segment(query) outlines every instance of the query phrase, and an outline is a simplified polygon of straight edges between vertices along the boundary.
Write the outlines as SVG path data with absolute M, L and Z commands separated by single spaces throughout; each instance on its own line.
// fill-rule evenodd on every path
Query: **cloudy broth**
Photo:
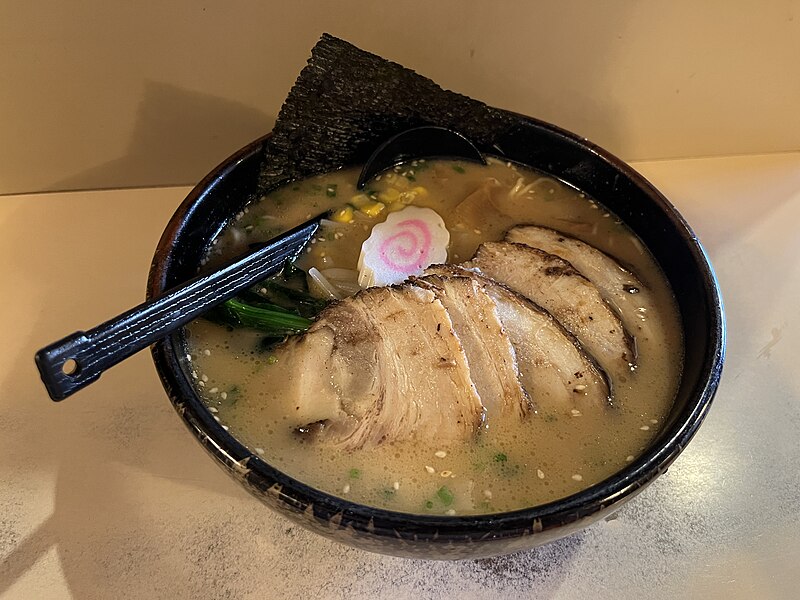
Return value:
M 350 222 L 327 225 L 297 262 L 300 269 L 356 269 L 361 247 L 374 225 L 385 220 L 393 205 L 380 201 L 406 192 L 414 205 L 431 208 L 442 217 L 451 235 L 447 262 L 457 263 L 470 259 L 481 242 L 500 240 L 511 226 L 524 223 L 546 226 L 580 239 L 614 257 L 638 276 L 655 298 L 658 310 L 648 315 L 650 336 L 637 336 L 638 365 L 628 378 L 614 383 L 613 406 L 579 410 L 571 406 L 539 406 L 524 419 L 497 420 L 468 440 L 445 444 L 433 439 L 418 439 L 385 444 L 373 448 L 343 452 L 298 436 L 290 402 L 276 391 L 278 379 L 302 377 L 302 373 L 286 373 L 259 331 L 228 328 L 200 318 L 187 327 L 188 350 L 198 391 L 214 415 L 236 437 L 266 461 L 295 478 L 337 496 L 386 509 L 425 514 L 471 514 L 512 510 L 549 502 L 584 489 L 617 472 L 642 451 L 657 434 L 670 409 L 681 372 L 682 343 L 677 306 L 661 271 L 641 242 L 603 206 L 579 192 L 540 173 L 493 160 L 486 166 L 462 162 L 436 161 L 406 165 L 369 183 L 366 198 L 387 206 L 372 216 L 355 209 Z M 359 170 L 349 169 L 287 185 L 250 205 L 216 240 L 208 257 L 210 263 L 239 253 L 250 243 L 265 240 L 325 210 L 342 208 L 360 193 L 354 187 Z M 509 193 L 503 212 L 466 206 L 462 202 L 489 180 L 493 193 Z

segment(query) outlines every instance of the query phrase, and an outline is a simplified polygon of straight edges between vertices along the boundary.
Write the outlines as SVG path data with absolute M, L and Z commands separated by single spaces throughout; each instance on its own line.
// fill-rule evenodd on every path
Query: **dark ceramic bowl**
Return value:
M 268 506 L 313 531 L 352 546 L 393 555 L 439 559 L 478 558 L 519 551 L 568 535 L 610 514 L 665 471 L 693 436 L 707 412 L 718 384 L 724 356 L 724 326 L 721 297 L 712 269 L 698 240 L 674 207 L 648 182 L 620 160 L 578 136 L 534 119 L 526 119 L 523 127 L 502 146 L 506 157 L 557 177 L 591 195 L 614 212 L 639 235 L 660 264 L 674 290 L 680 308 L 685 340 L 685 367 L 675 403 L 660 435 L 641 456 L 615 475 L 579 493 L 548 504 L 501 514 L 457 517 L 403 514 L 364 506 L 321 492 L 279 471 L 254 454 L 221 427 L 208 412 L 192 386 L 183 333 L 174 334 L 153 346 L 153 357 L 164 386 L 178 414 L 208 452 L 231 475 Z M 255 195 L 264 137 L 231 156 L 194 188 L 169 222 L 159 244 L 151 269 L 147 295 L 151 298 L 195 275 L 199 263 L 215 234 Z

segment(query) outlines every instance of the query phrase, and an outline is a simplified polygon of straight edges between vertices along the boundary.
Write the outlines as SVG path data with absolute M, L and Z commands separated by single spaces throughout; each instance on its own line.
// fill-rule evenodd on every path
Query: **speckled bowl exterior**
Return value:
M 579 493 L 549 504 L 506 513 L 475 516 L 434 516 L 399 513 L 359 505 L 314 489 L 272 467 L 225 431 L 204 406 L 192 384 L 183 333 L 176 333 L 152 346 L 153 358 L 164 386 L 179 416 L 212 457 L 233 477 L 259 499 L 288 518 L 326 537 L 363 549 L 399 556 L 438 559 L 482 558 L 524 550 L 570 534 L 610 514 L 664 472 L 692 438 L 707 412 L 719 382 L 724 356 L 725 332 L 721 294 L 707 256 L 693 232 L 672 205 L 645 179 L 620 160 L 586 140 L 539 120 L 524 117 L 522 124 L 498 149 L 505 158 L 553 175 L 600 201 L 637 233 L 659 262 L 675 293 L 681 312 L 685 344 L 685 364 L 682 379 L 671 413 L 658 437 L 641 456 L 615 475 Z M 199 263 L 215 234 L 255 196 L 265 136 L 244 147 L 216 168 L 192 190 L 170 221 L 155 252 L 148 284 L 149 299 L 195 275 Z

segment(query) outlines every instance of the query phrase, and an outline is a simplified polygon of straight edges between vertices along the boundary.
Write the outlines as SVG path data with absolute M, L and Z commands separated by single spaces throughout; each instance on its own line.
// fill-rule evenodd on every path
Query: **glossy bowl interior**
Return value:
M 617 474 L 581 492 L 555 502 L 509 513 L 462 517 L 415 515 L 393 512 L 356 504 L 314 489 L 273 468 L 227 433 L 205 408 L 191 383 L 183 335 L 179 332 L 153 346 L 154 361 L 168 395 L 185 424 L 216 461 L 259 499 L 289 518 L 321 534 L 356 547 L 389 554 L 440 559 L 486 557 L 525 549 L 569 534 L 609 514 L 664 472 L 693 436 L 706 413 L 718 385 L 724 356 L 724 325 L 721 296 L 711 266 L 696 237 L 676 210 L 651 184 L 618 159 L 582 138 L 543 122 L 526 118 L 520 128 L 505 138 L 499 150 L 506 157 L 552 175 L 584 191 L 608 207 L 640 236 L 662 267 L 676 295 L 681 314 L 685 341 L 685 368 L 673 408 L 659 436 L 642 455 Z M 215 234 L 256 195 L 264 138 L 253 142 L 226 160 L 195 187 L 169 222 L 153 258 L 147 294 L 151 298 L 195 275 L 198 265 Z

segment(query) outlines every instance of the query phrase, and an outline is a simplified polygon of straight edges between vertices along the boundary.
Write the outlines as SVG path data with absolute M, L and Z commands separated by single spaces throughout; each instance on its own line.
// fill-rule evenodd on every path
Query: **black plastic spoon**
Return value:
M 399 164 L 413 160 L 438 158 L 443 159 L 457 159 L 486 164 L 483 155 L 466 137 L 450 129 L 434 126 L 423 126 L 404 131 L 394 136 L 379 146 L 366 162 L 358 178 L 357 189 L 363 189 L 366 183 L 378 174 Z
M 35 358 L 42 380 L 51 398 L 55 401 L 62 400 L 98 379 L 103 372 L 189 322 L 210 309 L 234 296 L 239 292 L 279 271 L 287 261 L 296 257 L 318 230 L 322 214 L 287 232 L 210 274 L 199 276 L 153 300 L 142 304 L 86 332 L 78 331 L 36 352 Z

